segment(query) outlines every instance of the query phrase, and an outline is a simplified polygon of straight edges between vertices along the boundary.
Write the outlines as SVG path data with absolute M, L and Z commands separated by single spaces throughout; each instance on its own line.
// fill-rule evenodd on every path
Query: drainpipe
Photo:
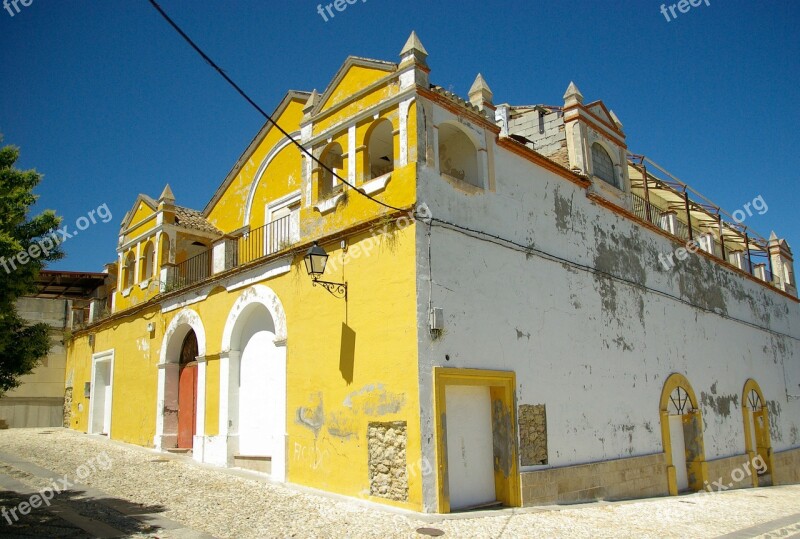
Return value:
M 688 236 L 688 240 L 692 242 L 693 238 L 692 221 L 690 211 L 690 202 L 689 198 L 688 193 L 684 187 L 685 210 L 687 214 Z
M 747 233 L 745 232 L 744 234 L 748 265 L 749 272 L 752 276 L 753 274 L 753 267 L 752 263 L 751 252 L 749 244 L 749 237 Z
M 718 217 L 719 229 L 721 249 L 721 254 L 722 260 L 727 261 L 726 255 L 724 235 L 724 231 L 723 222 L 720 214 L 718 212 Z
M 773 264 L 772 259 L 769 252 L 769 246 L 767 246 L 767 262 L 770 275 L 770 284 L 777 285 L 775 281 L 775 277 Z
M 646 204 L 646 217 L 649 223 L 653 223 L 652 219 L 651 210 L 651 206 L 649 192 L 648 182 L 648 178 L 646 166 L 642 162 L 642 168 L 644 191 L 645 198 Z

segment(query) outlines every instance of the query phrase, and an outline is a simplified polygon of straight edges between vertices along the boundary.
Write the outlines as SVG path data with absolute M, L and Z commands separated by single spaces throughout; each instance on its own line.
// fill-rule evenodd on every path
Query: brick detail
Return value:
M 629 458 L 522 473 L 521 479 L 523 506 L 585 502 L 601 499 L 618 499 L 652 497 L 668 495 L 668 490 L 665 454 L 659 453 L 646 456 Z
M 773 484 L 777 485 L 800 484 L 800 449 L 792 449 L 790 450 L 773 453 L 773 464 L 774 468 L 772 474 Z

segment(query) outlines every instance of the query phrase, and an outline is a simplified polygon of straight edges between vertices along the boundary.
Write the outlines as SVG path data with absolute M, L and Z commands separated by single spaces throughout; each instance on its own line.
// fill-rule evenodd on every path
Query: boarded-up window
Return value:
M 368 432 L 370 495 L 398 501 L 408 501 L 408 479 L 406 455 L 407 429 L 407 422 L 392 422 L 390 423 L 369 423 Z
M 617 180 L 613 162 L 607 151 L 598 143 L 594 143 L 591 148 L 592 152 L 592 162 L 594 175 L 613 186 L 619 187 L 619 183 Z
M 518 418 L 520 438 L 520 454 L 522 466 L 542 465 L 548 463 L 547 438 L 546 409 L 544 404 L 535 405 L 521 404 L 519 408 Z

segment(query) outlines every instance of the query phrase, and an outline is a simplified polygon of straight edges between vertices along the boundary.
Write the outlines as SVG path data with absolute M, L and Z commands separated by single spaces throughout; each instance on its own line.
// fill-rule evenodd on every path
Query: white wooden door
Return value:
M 678 492 L 683 491 L 688 489 L 688 475 L 686 459 L 686 454 L 682 416 L 680 415 L 669 415 L 670 438 L 672 450 L 672 462 L 676 472 Z
M 453 511 L 496 501 L 494 477 L 494 462 L 490 391 L 488 387 L 470 386 L 447 386 L 445 391 L 446 413 L 447 465 L 449 483 L 450 509 Z
M 93 384 L 91 390 L 91 405 L 92 416 L 91 433 L 96 434 L 109 434 L 111 413 L 111 396 L 110 361 L 96 361 L 94 367 L 95 371 Z
M 276 365 L 274 356 L 275 348 L 274 341 L 275 335 L 269 331 L 263 330 L 255 333 L 247 340 L 241 355 L 239 399 L 239 454 L 247 456 L 273 456 L 273 439 L 275 432 L 275 416 L 276 406 L 274 401 L 277 396 L 274 372 Z

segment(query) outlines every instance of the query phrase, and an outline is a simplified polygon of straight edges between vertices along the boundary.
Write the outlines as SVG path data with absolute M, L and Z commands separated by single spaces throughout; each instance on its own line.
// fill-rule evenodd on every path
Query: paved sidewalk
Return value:
M 43 533 L 25 535 L 23 520 L 10 526 L 0 517 L 0 535 L 51 537 L 153 537 L 166 538 L 213 537 L 242 539 L 270 537 L 325 538 L 421 538 L 425 527 L 432 533 L 443 532 L 445 537 L 472 538 L 560 537 L 611 538 L 723 537 L 733 539 L 748 537 L 800 537 L 800 486 L 786 486 L 623 502 L 487 511 L 453 515 L 425 515 L 392 509 L 365 501 L 349 499 L 291 485 L 275 484 L 256 474 L 199 465 L 184 456 L 169 455 L 63 429 L 15 429 L 0 432 L 0 482 L 2 505 L 15 507 L 34 492 L 51 484 L 50 477 L 81 477 L 81 483 L 46 510 L 37 509 L 25 517 L 24 525 Z M 103 455 L 108 466 L 86 467 Z
M 97 488 L 88 487 L 75 480 L 74 476 L 62 475 L 32 463 L 12 454 L 0 452 L 0 504 L 2 511 L 0 518 L 0 536 L 63 538 L 153 537 L 179 539 L 213 539 L 213 535 L 189 529 L 160 515 L 162 507 L 148 507 L 111 497 Z

